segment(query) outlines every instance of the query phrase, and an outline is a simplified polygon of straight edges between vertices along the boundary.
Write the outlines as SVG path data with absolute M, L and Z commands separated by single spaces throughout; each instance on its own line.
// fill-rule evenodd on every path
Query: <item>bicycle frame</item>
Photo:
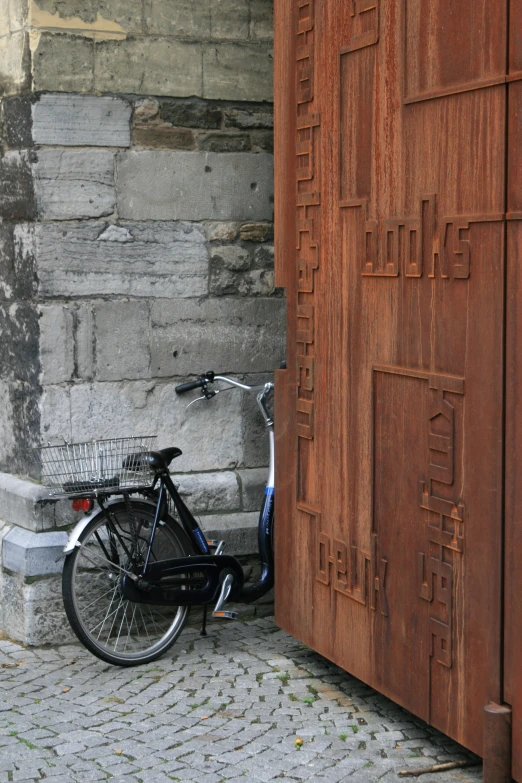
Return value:
M 226 377 L 212 375 L 212 383 L 216 380 L 225 381 L 238 388 L 250 391 L 257 391 L 257 402 L 263 416 L 269 437 L 270 456 L 268 478 L 258 524 L 258 546 L 261 563 L 261 575 L 255 583 L 245 585 L 242 566 L 236 558 L 220 554 L 220 550 L 212 551 L 212 542 L 208 542 L 202 529 L 180 495 L 171 478 L 167 467 L 158 470 L 149 497 L 153 498 L 155 508 L 154 519 L 147 545 L 143 566 L 140 574 L 123 572 L 122 585 L 126 597 L 136 602 L 182 605 L 206 605 L 215 601 L 225 574 L 233 575 L 233 586 L 226 597 L 241 603 L 249 603 L 264 595 L 272 588 L 274 580 L 273 544 L 274 494 L 274 425 L 266 406 L 266 399 L 273 388 L 272 382 L 258 387 L 251 387 Z M 189 557 L 179 558 L 151 563 L 151 554 L 157 529 L 167 509 L 167 495 L 171 498 L 182 526 L 193 546 L 195 554 Z M 69 538 L 63 554 L 68 555 L 79 543 L 79 537 L 97 511 L 84 518 L 76 527 Z M 96 499 L 110 526 L 116 526 L 111 517 L 111 505 L 121 502 L 121 498 L 110 498 L 101 494 Z M 198 589 L 192 589 L 195 573 L 206 578 L 206 584 Z M 202 397 L 208 399 L 221 391 L 208 392 L 205 386 Z M 124 498 L 128 498 L 130 493 L 125 493 Z M 192 585 L 188 591 L 186 585 Z
M 261 573 L 259 578 L 254 584 L 242 585 L 241 590 L 233 598 L 239 603 L 249 603 L 263 596 L 274 586 L 273 541 L 275 457 L 274 446 L 274 424 L 266 407 L 266 398 L 273 388 L 273 383 L 266 383 L 257 394 L 257 403 L 263 416 L 268 433 L 270 454 L 268 476 L 263 503 L 259 516 L 258 529 L 258 549 L 261 562 Z M 222 555 L 211 555 L 210 548 L 203 531 L 179 494 L 168 471 L 160 473 L 160 488 L 155 517 L 142 577 L 147 580 L 147 569 L 155 535 L 165 501 L 165 489 L 171 497 L 184 529 L 198 553 L 215 558 Z M 231 383 L 236 387 L 249 390 L 253 388 L 222 376 L 215 376 L 214 380 L 221 380 Z M 169 567 L 173 567 L 173 561 Z

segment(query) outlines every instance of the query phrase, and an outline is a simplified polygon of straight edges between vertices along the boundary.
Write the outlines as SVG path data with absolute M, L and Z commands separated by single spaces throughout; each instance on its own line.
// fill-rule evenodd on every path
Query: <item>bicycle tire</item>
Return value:
M 79 544 L 65 560 L 62 578 L 62 592 L 65 611 L 72 629 L 82 644 L 92 653 L 105 662 L 120 666 L 130 666 L 148 663 L 160 657 L 173 645 L 185 626 L 190 607 L 157 606 L 134 603 L 124 598 L 120 587 L 122 568 L 130 570 L 138 566 L 146 547 L 147 537 L 154 519 L 154 507 L 150 504 L 132 499 L 128 503 L 122 502 L 109 506 L 111 524 L 102 510 L 93 518 L 79 537 Z M 151 557 L 151 561 L 194 554 L 193 547 L 180 525 L 168 516 L 157 527 Z

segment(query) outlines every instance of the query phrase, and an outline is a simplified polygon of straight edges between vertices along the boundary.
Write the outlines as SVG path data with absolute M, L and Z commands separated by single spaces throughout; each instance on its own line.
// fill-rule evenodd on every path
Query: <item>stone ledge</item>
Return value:
M 60 573 L 63 564 L 59 558 L 67 541 L 67 533 L 63 532 L 33 533 L 19 527 L 13 527 L 3 536 L 2 547 L 2 564 L 3 568 L 26 577 L 34 577 Z
M 257 551 L 257 530 L 259 514 L 255 512 L 242 512 L 237 514 L 221 515 L 205 515 L 199 519 L 201 526 L 208 538 L 225 540 L 225 554 L 236 555 L 252 554 Z
M 72 511 L 70 504 L 67 500 L 56 500 L 51 497 L 47 488 L 28 479 L 24 479 L 5 473 L 0 473 L 0 519 L 5 522 L 33 532 L 40 532 L 55 527 L 73 524 L 80 516 Z
M 16 526 L 11 528 L 2 536 L 2 565 L 4 569 L 26 577 L 44 576 L 61 572 L 63 563 L 60 556 L 68 538 L 66 531 L 35 533 L 23 528 Z M 242 555 L 256 553 L 258 512 L 242 512 L 233 514 L 206 515 L 201 518 L 200 523 L 208 537 L 226 541 L 226 553 L 233 555 Z

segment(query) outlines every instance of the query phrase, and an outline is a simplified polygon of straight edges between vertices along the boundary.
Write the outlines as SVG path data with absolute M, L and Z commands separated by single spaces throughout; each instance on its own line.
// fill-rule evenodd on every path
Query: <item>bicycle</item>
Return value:
M 87 513 L 70 534 L 63 555 L 62 595 L 66 614 L 72 629 L 82 644 L 100 659 L 113 665 L 126 666 L 148 663 L 163 655 L 175 642 L 183 630 L 191 607 L 203 607 L 203 636 L 206 632 L 207 607 L 214 606 L 212 614 L 214 618 L 235 619 L 236 613 L 224 608 L 228 602 L 249 603 L 263 596 L 272 588 L 274 580 L 273 542 L 274 490 L 274 425 L 266 405 L 274 383 L 250 386 L 211 371 L 193 380 L 177 386 L 175 391 L 180 394 L 199 388 L 202 394 L 188 406 L 201 399 L 209 400 L 224 390 L 234 388 L 257 393 L 257 402 L 265 421 L 270 447 L 268 477 L 258 525 L 258 544 L 261 572 L 257 582 L 245 584 L 243 568 L 236 558 L 223 553 L 225 541 L 207 540 L 197 521 L 179 494 L 170 476 L 169 465 L 183 452 L 175 447 L 153 450 L 155 436 L 126 438 L 39 448 L 43 482 L 54 488 L 54 497 L 71 497 L 74 510 L 83 510 Z M 213 388 L 216 382 L 228 382 L 226 389 Z

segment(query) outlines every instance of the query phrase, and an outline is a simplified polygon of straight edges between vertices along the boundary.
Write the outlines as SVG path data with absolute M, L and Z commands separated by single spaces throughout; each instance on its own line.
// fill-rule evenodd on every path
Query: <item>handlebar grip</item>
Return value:
M 199 388 L 203 387 L 207 383 L 206 379 L 198 379 L 198 380 L 186 382 L 175 387 L 175 391 L 179 394 Z

